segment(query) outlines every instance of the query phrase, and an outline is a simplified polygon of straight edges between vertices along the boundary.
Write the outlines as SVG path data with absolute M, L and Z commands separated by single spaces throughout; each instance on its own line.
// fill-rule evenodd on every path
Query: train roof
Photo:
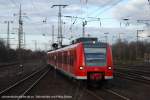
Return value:
M 78 46 L 79 44 L 83 44 L 84 48 L 106 48 L 107 47 L 107 43 L 99 42 L 94 42 L 96 43 L 92 42 L 94 43 L 90 42 L 83 42 L 85 43 L 81 42 L 79 43 L 74 44 L 61 48 L 59 48 L 55 50 L 49 51 L 48 54 L 49 52 L 53 53 L 54 52 L 67 50 Z
M 51 52 L 52 54 L 52 52 L 61 51 L 68 49 L 70 49 L 76 47 L 77 47 L 77 44 L 78 46 L 81 42 L 83 44 L 84 48 L 106 48 L 107 47 L 107 43 L 101 42 L 99 42 L 97 38 L 89 37 L 91 38 L 87 37 L 82 37 L 77 39 L 76 39 L 72 45 L 64 46 L 66 47 L 59 48 L 55 50 L 50 51 L 47 53 Z
M 88 42 L 93 41 L 97 42 L 99 40 L 95 37 L 81 37 L 79 38 L 78 38 L 72 41 L 72 43 L 77 43 L 84 42 Z
M 69 45 L 65 47 L 56 49 L 57 50 L 50 51 L 52 54 L 52 52 L 61 51 L 72 48 L 76 47 L 81 43 L 77 43 L 75 44 Z M 48 51 L 48 53 L 49 53 L 49 52 Z

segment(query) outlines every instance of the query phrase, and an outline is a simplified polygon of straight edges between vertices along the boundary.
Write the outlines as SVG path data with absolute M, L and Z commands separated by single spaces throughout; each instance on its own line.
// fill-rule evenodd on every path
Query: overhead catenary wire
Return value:
M 125 0 L 117 0 L 119 1 L 115 2 L 111 5 L 102 10 L 103 11 L 98 12 L 98 14 L 94 17 L 97 17 L 107 11 L 111 9 L 116 6 L 123 1 Z
M 71 26 L 69 27 L 70 30 L 70 27 L 72 27 L 75 24 L 79 22 L 82 22 L 82 21 L 76 18 L 73 23 L 71 23 Z M 30 4 L 33 4 L 33 6 L 36 6 L 36 1 L 34 5 L 34 2 Z M 9 0 L 9 1 L 16 1 L 16 0 Z M 86 0 L 88 4 L 88 0 Z M 34 0 L 31 0 L 31 1 L 34 1 Z M 98 11 L 100 13 L 100 11 Z M 91 15 L 93 15 L 92 13 Z M 103 20 L 102 18 L 101 20 Z M 36 26 L 35 28 L 37 28 Z M 118 0 L 121 1 L 121 0 Z M 97 11 L 95 12 L 96 13 Z M 84 0 L 85 1 L 85 0 Z M 149 0 L 148 0 L 149 1 Z M 16 3 L 16 2 L 15 2 Z M 35 8 L 35 7 L 34 7 Z M 111 8 L 110 8 L 111 9 Z M 108 9 L 109 10 L 109 9 Z M 103 12 L 102 12 L 103 13 Z M 40 14 L 40 13 L 39 14 Z M 85 18 L 86 19 L 86 18 Z
M 96 17 L 100 15 L 101 14 L 102 14 L 107 11 L 116 6 L 120 3 L 124 1 L 125 0 L 118 0 L 112 4 L 111 5 L 106 7 L 106 8 L 102 10 L 98 10 L 101 12 L 98 12 L 98 15 L 97 13 Z M 113 19 L 115 18 L 111 18 L 109 19 Z M 101 22 L 100 25 L 101 27 Z M 92 13 L 91 15 L 93 15 Z M 94 13 L 95 13 L 95 12 L 94 11 Z M 107 20 L 108 20 L 108 19 L 107 18 Z
M 95 16 L 93 17 L 99 17 L 97 16 L 100 12 L 101 14 L 110 9 L 117 5 L 121 2 L 125 0 L 113 0 L 116 2 L 111 2 L 109 1 L 102 5 L 96 9 L 93 10 L 86 14 L 88 15 L 86 16 L 93 15 L 96 13 L 99 13 Z M 88 0 L 86 3 L 86 7 L 88 4 Z M 80 0 L 81 4 L 82 2 L 81 1 L 83 0 Z M 83 10 L 83 7 L 82 8 Z M 82 15 L 82 17 L 83 17 L 83 16 Z
M 109 5 L 111 2 L 109 1 L 99 7 L 91 11 L 87 14 L 87 16 L 95 14 L 97 11 L 99 11 L 100 9 L 104 9 L 106 6 Z M 96 11 L 96 12 L 95 12 Z
M 104 11 L 108 10 L 117 5 L 124 0 L 118 0 L 118 1 L 114 3 L 109 7 L 106 8 L 100 12 L 102 14 Z M 81 12 L 83 8 L 82 5 L 82 0 L 80 0 L 81 6 Z M 101 26 L 102 24 L 100 19 L 100 28 Z M 86 0 L 86 6 L 88 2 L 88 1 L 89 0 Z M 101 7 L 96 10 L 93 10 L 96 11 L 100 9 L 101 9 Z M 73 24 L 74 24 L 75 23 L 71 24 L 70 28 Z M 103 5 L 104 8 L 106 5 Z M 92 14 L 90 13 L 90 15 L 94 15 Z M 97 14 L 96 17 L 98 17 Z M 84 19 L 86 19 L 85 17 Z M 94 12 L 94 13 L 95 13 L 96 12 Z M 88 15 L 88 14 L 87 13 L 87 15 Z

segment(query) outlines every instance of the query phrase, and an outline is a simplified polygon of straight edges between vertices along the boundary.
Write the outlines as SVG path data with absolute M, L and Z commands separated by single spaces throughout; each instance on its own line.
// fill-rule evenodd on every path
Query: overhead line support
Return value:
M 58 37 L 57 37 L 59 45 L 62 46 L 63 37 L 62 34 L 62 18 L 61 20 L 62 14 L 62 8 L 64 8 L 69 5 L 52 5 L 51 8 L 58 7 L 59 8 L 58 17 Z

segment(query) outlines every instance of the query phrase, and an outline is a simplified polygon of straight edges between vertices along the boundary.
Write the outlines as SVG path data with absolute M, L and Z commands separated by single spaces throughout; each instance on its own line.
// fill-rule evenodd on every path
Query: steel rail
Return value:
M 91 95 L 91 96 L 95 97 L 99 100 L 105 100 L 105 98 L 99 95 L 97 94 L 99 93 L 94 92 L 95 90 L 93 90 L 87 89 L 87 87 L 83 84 L 79 83 L 78 85 L 77 80 L 75 84 L 79 87 L 82 87 L 80 89 L 82 88 L 83 90 L 81 91 L 84 91 Z M 124 100 L 129 100 L 131 99 L 127 97 L 114 91 L 110 89 L 103 88 L 100 90 L 97 90 L 95 91 L 100 92 L 102 90 L 107 92 L 111 93 L 111 94 L 123 99 Z M 83 86 L 81 86 L 81 85 L 82 85 Z
M 134 71 L 147 74 L 150 74 L 150 72 L 148 71 L 143 70 L 141 71 L 142 70 L 137 70 L 137 67 L 136 69 L 130 68 L 115 68 L 115 70 L 121 70 L 130 71 Z
M 105 99 L 94 93 L 94 92 L 87 89 L 85 89 L 85 91 L 95 97 L 99 100 L 105 100 Z
M 13 88 L 17 86 L 31 77 L 35 75 L 39 72 L 42 71 L 45 67 L 33 73 L 21 80 L 17 82 L 5 89 L 0 91 L 0 96 L 8 91 Z
M 150 85 L 150 77 L 143 76 L 132 73 L 128 74 L 130 73 L 126 73 L 116 72 L 115 71 L 116 75 L 117 76 L 125 79 L 132 80 L 137 82 L 141 82 L 145 84 Z
M 0 64 L 0 68 L 8 67 L 16 65 L 19 65 L 19 63 L 17 62 L 13 63 L 5 64 Z
M 40 76 L 30 87 L 26 89 L 27 90 L 23 92 L 20 96 L 24 96 L 28 93 L 30 92 L 28 91 L 32 91 L 30 90 L 35 87 L 40 81 L 40 80 L 44 78 L 44 76 L 50 71 L 48 70 Z M 16 100 L 20 100 L 24 98 L 19 98 Z
M 110 89 L 105 89 L 104 87 L 104 90 L 115 95 L 120 97 L 121 98 L 125 100 L 129 100 L 131 99 L 118 93 Z

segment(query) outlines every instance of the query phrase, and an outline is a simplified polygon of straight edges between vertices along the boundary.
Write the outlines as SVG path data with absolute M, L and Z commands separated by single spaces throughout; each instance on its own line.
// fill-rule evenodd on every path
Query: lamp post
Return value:
M 108 36 L 106 35 L 110 34 L 108 32 L 103 34 L 105 34 L 105 38 L 107 44 L 108 42 Z
M 5 21 L 4 23 L 8 24 L 7 25 L 7 46 L 9 49 L 10 45 L 10 23 L 13 23 L 13 21 Z

